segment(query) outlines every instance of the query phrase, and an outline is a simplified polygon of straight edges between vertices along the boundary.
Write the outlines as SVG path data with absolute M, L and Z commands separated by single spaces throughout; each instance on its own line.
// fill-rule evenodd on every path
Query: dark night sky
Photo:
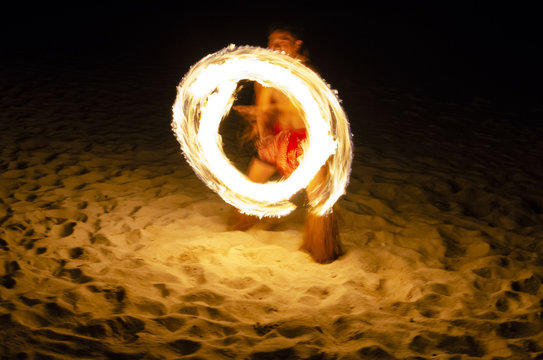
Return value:
M 306 43 L 313 61 L 327 80 L 340 87 L 344 84 L 398 84 L 452 97 L 481 95 L 518 102 L 539 100 L 541 75 L 540 64 L 543 59 L 539 38 L 536 9 L 526 4 L 500 5 L 496 2 L 430 1 L 384 1 L 368 3 L 362 2 L 359 9 L 341 2 L 315 6 L 310 1 L 264 3 L 248 2 L 212 3 L 206 2 L 190 5 L 183 1 L 119 1 L 110 3 L 101 2 L 75 2 L 50 4 L 18 3 L 3 11 L 2 32 L 6 38 L 4 44 L 8 54 L 38 59 L 46 53 L 82 53 L 89 59 L 107 56 L 108 52 L 130 52 L 137 48 L 155 52 L 159 56 L 167 56 L 188 67 L 203 56 L 232 43 L 238 44 L 265 45 L 266 29 L 269 22 L 286 19 L 306 27 Z

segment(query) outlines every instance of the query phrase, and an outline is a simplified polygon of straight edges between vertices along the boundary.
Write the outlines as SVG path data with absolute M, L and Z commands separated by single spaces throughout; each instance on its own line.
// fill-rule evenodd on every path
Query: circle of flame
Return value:
M 173 108 L 172 128 L 180 144 L 186 159 L 200 179 L 227 202 L 244 213 L 260 216 L 285 216 L 297 207 L 288 200 L 299 190 L 305 188 L 323 165 L 328 162 L 328 171 L 324 182 L 311 191 L 310 204 L 312 213 L 323 215 L 329 212 L 339 197 L 344 194 L 349 178 L 352 159 L 352 146 L 349 125 L 336 93 L 322 80 L 320 76 L 297 60 L 283 54 L 263 48 L 247 46 L 238 47 L 231 45 L 226 48 L 207 56 L 191 67 L 177 88 L 177 96 Z M 286 95 L 299 110 L 306 126 L 308 143 L 297 168 L 287 179 L 262 183 L 255 183 L 233 166 L 223 151 L 219 128 L 220 122 L 230 110 L 235 99 L 237 85 L 240 80 L 256 81 L 265 86 L 275 87 Z

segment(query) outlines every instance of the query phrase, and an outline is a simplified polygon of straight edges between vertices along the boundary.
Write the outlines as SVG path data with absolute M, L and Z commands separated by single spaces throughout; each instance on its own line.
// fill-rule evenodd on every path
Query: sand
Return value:
M 0 165 L 0 340 L 0 359 L 523 359 L 543 359 L 543 251 L 542 128 L 522 121 L 522 113 L 507 110 L 486 97 L 447 101 L 408 88 L 359 84 L 343 87 L 343 95 L 352 126 L 355 156 L 349 188 L 336 205 L 345 255 L 331 264 L 319 265 L 299 249 L 305 212 L 304 207 L 278 222 L 260 224 L 245 232 L 227 230 L 232 208 L 193 175 L 169 127 L 176 86 L 187 68 L 167 62 L 156 64 L 157 55 L 135 53 L 114 59 L 43 56 L 40 61 L 12 62 L 1 86 Z M 523 109 L 541 115 L 541 108 Z

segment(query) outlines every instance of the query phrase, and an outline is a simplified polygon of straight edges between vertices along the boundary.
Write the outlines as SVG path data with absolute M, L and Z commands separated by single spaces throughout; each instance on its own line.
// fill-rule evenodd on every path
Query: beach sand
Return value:
M 188 68 L 164 61 L 159 66 L 150 59 L 165 55 L 136 53 L 115 59 L 43 56 L 40 61 L 11 63 L 0 89 L 0 258 L 0 359 L 509 359 L 543 359 L 543 193 L 542 186 L 543 132 L 541 127 L 521 122 L 523 113 L 507 110 L 485 97 L 446 102 L 410 88 L 368 85 L 344 86 L 341 93 L 352 127 L 355 154 L 349 188 L 336 205 L 345 255 L 331 264 L 319 265 L 299 249 L 305 213 L 303 207 L 275 224 L 260 224 L 245 232 L 228 230 L 228 219 L 233 209 L 196 177 L 184 158 L 170 127 L 176 85 Z M 541 117 L 541 108 L 525 109 Z

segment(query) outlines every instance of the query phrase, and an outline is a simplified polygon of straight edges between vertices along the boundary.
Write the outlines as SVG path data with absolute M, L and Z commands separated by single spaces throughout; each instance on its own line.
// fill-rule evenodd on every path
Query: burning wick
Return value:
M 349 178 L 352 159 L 352 144 L 348 121 L 335 92 L 313 71 L 297 60 L 283 54 L 266 49 L 248 46 L 238 47 L 232 45 L 205 57 L 193 66 L 181 81 L 173 108 L 172 128 L 180 144 L 186 159 L 200 179 L 227 202 L 245 213 L 260 216 L 285 216 L 297 207 L 288 200 L 301 189 L 305 188 L 323 165 L 328 161 L 329 173 L 325 182 L 317 189 L 310 204 L 313 214 L 324 215 L 329 211 L 340 196 L 344 194 Z M 219 129 L 220 123 L 233 105 L 237 83 L 242 80 L 257 81 L 264 86 L 274 87 L 283 92 L 300 111 L 307 129 L 308 144 L 296 170 L 286 180 L 270 181 L 264 184 L 252 182 L 229 161 L 223 150 Z

